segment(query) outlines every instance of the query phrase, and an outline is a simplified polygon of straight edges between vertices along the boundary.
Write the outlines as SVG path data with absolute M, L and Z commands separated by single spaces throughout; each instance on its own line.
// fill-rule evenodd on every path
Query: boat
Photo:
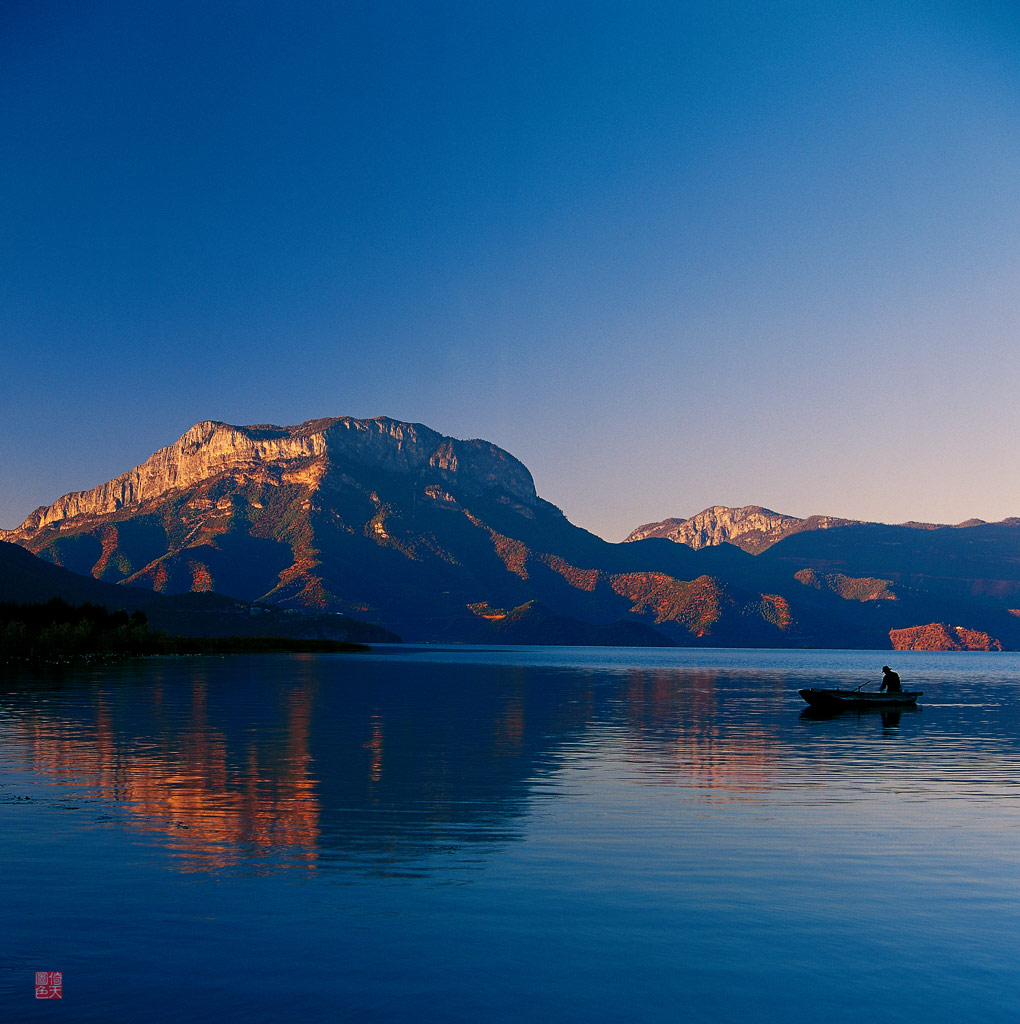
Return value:
M 909 691 L 877 692 L 871 691 L 836 689 L 807 688 L 799 690 L 799 694 L 811 707 L 828 710 L 858 710 L 900 708 L 916 706 L 917 699 L 923 695 L 923 691 Z

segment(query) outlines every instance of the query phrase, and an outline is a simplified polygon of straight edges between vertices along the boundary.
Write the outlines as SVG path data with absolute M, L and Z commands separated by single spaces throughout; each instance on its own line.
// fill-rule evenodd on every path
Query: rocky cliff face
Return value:
M 29 544 L 49 527 L 58 531 L 78 529 L 89 521 L 137 508 L 222 477 L 242 486 L 254 481 L 272 485 L 297 484 L 316 490 L 327 470 L 339 471 L 369 468 L 408 475 L 429 470 L 440 481 L 456 484 L 473 494 L 499 490 L 527 509 L 538 499 L 530 473 L 518 460 L 488 442 L 454 440 L 423 426 L 383 418 L 364 420 L 345 417 L 310 421 L 295 427 L 236 426 L 214 421 L 199 422 L 172 445 L 160 450 L 139 466 L 91 490 L 70 493 L 32 513 L 15 531 L 0 531 L 0 540 Z
M 323 435 L 302 436 L 276 428 L 235 427 L 219 422 L 207 421 L 195 425 L 174 444 L 157 452 L 141 465 L 91 490 L 68 493 L 49 506 L 37 508 L 16 530 L 0 532 L 0 539 L 22 542 L 30 540 L 46 527 L 54 525 L 61 529 L 78 525 L 78 520 L 103 516 L 162 497 L 172 491 L 187 488 L 224 473 L 240 476 L 248 472 L 269 473 L 282 470 L 299 461 L 322 457 L 325 448 Z
M 705 547 L 728 543 L 754 554 L 761 552 L 790 534 L 804 530 L 825 529 L 837 526 L 852 525 L 855 521 L 825 516 L 815 516 L 803 519 L 781 514 L 759 506 L 747 506 L 739 508 L 713 506 L 686 520 L 671 518 L 660 522 L 647 524 L 635 529 L 624 541 L 631 542 L 648 538 L 664 538 L 697 550 Z

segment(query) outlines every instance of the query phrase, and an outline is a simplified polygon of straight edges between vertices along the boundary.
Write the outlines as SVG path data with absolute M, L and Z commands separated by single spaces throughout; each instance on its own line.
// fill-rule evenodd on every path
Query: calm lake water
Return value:
M 117 1022 L 190 1020 L 415 1022 L 609 1021 L 1017 1021 L 1020 1007 L 1020 656 L 1012 654 L 435 648 L 380 648 L 370 654 L 177 659 L 5 678 L 0 683 L 0 1019 Z M 797 688 L 877 682 L 886 661 L 925 695 L 917 712 L 807 719 Z M 63 972 L 62 1002 L 34 999 L 35 971 Z

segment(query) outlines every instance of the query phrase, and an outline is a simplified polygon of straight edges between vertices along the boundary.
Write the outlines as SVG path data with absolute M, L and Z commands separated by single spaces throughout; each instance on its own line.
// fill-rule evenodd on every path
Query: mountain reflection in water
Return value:
M 4 697 L 9 709 L 3 728 L 7 757 L 90 800 L 93 810 L 112 810 L 171 851 L 181 870 L 219 869 L 250 863 L 262 869 L 309 868 L 353 863 L 388 871 L 450 848 L 514 839 L 514 822 L 524 811 L 531 782 L 548 770 L 557 738 L 586 725 L 594 699 L 563 703 L 507 668 L 498 686 L 480 687 L 462 671 L 415 666 L 401 683 L 354 660 L 297 658 L 186 659 L 68 674 Z
M 60 692 L 61 700 L 38 701 L 30 716 L 23 705 L 9 729 L 9 738 L 32 769 L 123 810 L 132 826 L 155 835 L 175 854 L 182 869 L 220 868 L 284 849 L 297 864 L 315 865 L 321 811 L 309 750 L 312 690 L 301 685 L 280 693 L 276 708 L 280 724 L 264 731 L 237 728 L 230 720 L 212 722 L 209 710 L 210 666 L 200 661 L 181 665 L 156 664 L 139 679 L 121 667 L 111 679 Z
M 700 804 L 759 798 L 792 788 L 803 794 L 831 782 L 833 772 L 851 772 L 868 750 L 892 737 L 908 743 L 923 723 L 923 715 L 904 716 L 904 725 L 877 716 L 854 716 L 852 721 L 800 720 L 797 681 L 787 670 L 708 665 L 492 665 L 428 653 L 379 656 L 280 656 L 164 660 L 65 673 L 10 684 L 0 693 L 0 722 L 7 762 L 53 779 L 100 820 L 121 820 L 172 855 L 173 866 L 185 871 L 354 868 L 375 873 L 428 872 L 430 857 L 456 852 L 465 860 L 516 838 L 536 788 L 549 785 L 558 769 L 596 763 L 609 735 L 633 782 L 675 785 Z M 987 756 L 989 743 L 1015 754 L 1013 737 L 984 735 L 974 756 Z M 869 774 L 852 784 L 860 789 L 883 784 L 880 747 Z M 965 762 L 968 738 L 955 734 L 942 736 L 940 751 L 953 750 Z M 911 753 L 922 762 L 942 757 L 921 747 Z

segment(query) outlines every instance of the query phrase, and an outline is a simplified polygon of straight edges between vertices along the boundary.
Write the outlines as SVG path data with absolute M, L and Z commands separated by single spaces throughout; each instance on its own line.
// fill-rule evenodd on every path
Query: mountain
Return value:
M 32 513 L 19 528 L 0 534 L 57 565 L 123 590 L 139 588 L 193 602 L 209 590 L 283 614 L 353 617 L 414 640 L 434 641 L 864 647 L 888 649 L 898 641 L 1020 648 L 1020 521 L 950 528 L 888 527 L 826 517 L 799 519 L 758 507 L 709 509 L 697 517 L 643 527 L 622 544 L 610 544 L 570 523 L 557 507 L 537 495 L 531 474 L 518 459 L 487 441 L 451 439 L 423 425 L 390 420 L 335 417 L 289 427 L 202 422 L 134 469 L 89 491 L 72 493 Z
M 853 525 L 855 521 L 825 516 L 814 516 L 804 519 L 778 513 L 759 506 L 732 508 L 724 506 L 713 506 L 688 519 L 672 518 L 638 527 L 625 538 L 625 543 L 650 538 L 661 538 L 685 545 L 696 550 L 712 545 L 733 544 L 752 554 L 757 554 L 786 537 L 799 531 L 825 529 L 837 526 Z
M 569 523 L 560 510 L 537 495 L 530 472 L 512 455 L 485 441 L 452 439 L 418 423 L 339 417 L 285 427 L 202 422 L 136 468 L 89 491 L 72 493 L 32 513 L 20 527 L 0 535 L 63 567 L 115 584 L 148 588 L 164 594 L 212 590 L 245 600 L 366 619 L 413 640 L 499 640 L 525 629 L 485 609 L 543 608 L 560 618 L 556 632 L 564 642 L 591 642 L 591 629 L 630 620 L 655 632 L 626 631 L 641 642 L 784 642 L 761 593 L 746 592 L 733 565 L 749 557 L 732 549 L 696 553 L 665 542 L 614 546 Z

